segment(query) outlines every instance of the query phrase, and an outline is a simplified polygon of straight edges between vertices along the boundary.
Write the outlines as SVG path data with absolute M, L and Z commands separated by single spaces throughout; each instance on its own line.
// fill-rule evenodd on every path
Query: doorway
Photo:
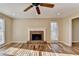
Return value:
M 57 22 L 52 22 L 51 25 L 51 39 L 52 43 L 57 43 L 58 41 L 58 26 Z
M 79 43 L 79 18 L 74 18 L 76 19 L 72 19 L 72 43 Z

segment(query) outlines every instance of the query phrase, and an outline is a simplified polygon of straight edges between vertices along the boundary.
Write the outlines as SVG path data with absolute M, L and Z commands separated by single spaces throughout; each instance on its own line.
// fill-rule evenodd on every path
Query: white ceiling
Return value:
M 32 4 L 30 3 L 0 3 L 0 12 L 14 18 L 62 18 L 73 15 L 74 14 L 79 12 L 79 4 L 75 3 L 55 3 L 55 7 L 53 8 L 48 8 L 39 6 L 41 13 L 40 15 L 37 15 L 37 13 L 34 7 L 27 11 L 28 12 L 24 12 L 22 11 L 30 5 Z

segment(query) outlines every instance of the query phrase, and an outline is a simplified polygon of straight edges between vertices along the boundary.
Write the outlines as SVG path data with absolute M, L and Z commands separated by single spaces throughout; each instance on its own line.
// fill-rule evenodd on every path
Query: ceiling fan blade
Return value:
M 27 11 L 33 7 L 31 4 L 30 6 L 25 9 L 24 12 Z
M 38 14 L 40 14 L 40 10 L 38 6 L 36 6 L 36 10 Z
M 40 3 L 40 7 L 41 6 L 52 8 L 54 7 L 54 4 L 44 3 Z

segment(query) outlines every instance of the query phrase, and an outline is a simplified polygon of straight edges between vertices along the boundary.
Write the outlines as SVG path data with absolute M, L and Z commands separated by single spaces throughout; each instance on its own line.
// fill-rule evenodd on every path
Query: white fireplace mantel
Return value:
M 28 42 L 30 39 L 30 31 L 43 31 L 44 33 L 44 42 L 46 39 L 46 28 L 29 28 L 28 31 Z

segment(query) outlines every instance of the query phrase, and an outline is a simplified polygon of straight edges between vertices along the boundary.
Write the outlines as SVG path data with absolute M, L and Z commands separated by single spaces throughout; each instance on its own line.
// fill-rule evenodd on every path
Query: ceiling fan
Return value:
M 24 12 L 28 11 L 30 9 L 35 6 L 36 8 L 37 14 L 40 14 L 40 10 L 38 6 L 39 6 L 39 5 L 44 7 L 53 8 L 54 6 L 54 4 L 44 3 L 32 3 L 32 5 L 31 5 L 24 10 Z

